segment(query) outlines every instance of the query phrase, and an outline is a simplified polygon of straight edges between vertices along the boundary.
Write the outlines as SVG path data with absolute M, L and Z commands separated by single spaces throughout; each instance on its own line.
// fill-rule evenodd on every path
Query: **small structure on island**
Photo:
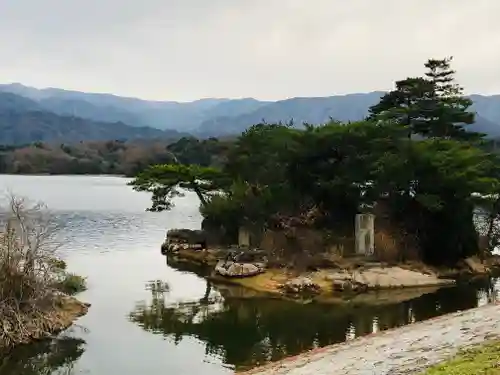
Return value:
M 251 234 L 249 230 L 245 227 L 240 227 L 238 231 L 238 245 L 244 247 L 250 247 L 251 243 Z
M 187 249 L 200 250 L 207 250 L 207 237 L 205 231 L 201 230 L 181 229 L 172 229 L 167 232 L 165 241 L 161 248 L 161 253 L 164 255 L 171 253 L 175 253 L 181 250 Z
M 375 247 L 375 232 L 374 227 L 375 215 L 371 214 L 357 214 L 355 218 L 355 250 L 356 254 L 367 256 L 371 256 L 374 255 Z

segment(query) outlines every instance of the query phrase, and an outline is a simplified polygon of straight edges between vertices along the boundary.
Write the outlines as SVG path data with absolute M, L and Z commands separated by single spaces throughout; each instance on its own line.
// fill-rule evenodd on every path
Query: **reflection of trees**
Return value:
M 184 336 L 194 336 L 205 343 L 207 354 L 221 356 L 225 362 L 240 368 L 246 367 L 296 354 L 317 347 L 324 346 L 345 341 L 349 335 L 359 336 L 423 320 L 447 313 L 476 307 L 478 288 L 487 289 L 493 294 L 491 284 L 485 285 L 467 285 L 444 289 L 401 303 L 377 306 L 330 305 L 313 304 L 303 305 L 289 301 L 270 299 L 243 299 L 239 298 L 211 299 L 207 295 L 199 301 L 172 305 L 166 303 L 164 293 L 152 293 L 151 303 L 139 305 L 131 314 L 131 319 L 146 330 L 172 338 L 178 344 Z M 207 283 L 208 292 L 210 287 Z
M 176 343 L 180 342 L 183 336 L 193 336 L 205 342 L 207 354 L 221 355 L 225 362 L 240 367 L 246 367 L 296 354 L 314 348 L 344 341 L 349 330 L 354 326 L 352 330 L 356 337 L 374 332 L 374 324 L 380 330 L 399 326 L 445 313 L 476 306 L 476 291 L 469 287 L 470 291 L 452 288 L 418 298 L 411 301 L 392 305 L 366 307 L 355 307 L 347 305 L 324 305 L 316 304 L 302 305 L 287 301 L 263 299 L 227 299 L 223 301 L 204 299 L 196 302 L 167 305 L 163 296 L 154 293 L 150 305 L 139 305 L 131 315 L 131 320 L 139 324 L 146 330 L 173 338 Z
M 81 339 L 66 337 L 62 337 L 49 341 L 44 341 L 34 345 L 23 346 L 17 349 L 10 354 L 0 359 L 0 374 L 5 375 L 68 375 L 73 373 L 73 368 L 74 364 L 80 357 L 83 354 L 85 341 Z
M 498 297 L 499 279 L 496 277 L 492 277 L 491 276 L 477 280 L 474 284 L 478 290 L 480 302 L 481 304 L 497 302 L 498 301 Z

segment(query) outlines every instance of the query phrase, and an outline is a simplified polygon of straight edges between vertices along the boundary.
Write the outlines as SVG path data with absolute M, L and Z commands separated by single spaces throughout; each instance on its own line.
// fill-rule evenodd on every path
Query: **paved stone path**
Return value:
M 447 359 L 457 353 L 458 349 L 478 344 L 489 339 L 500 338 L 500 305 L 487 305 L 478 308 L 452 314 L 363 337 L 341 344 L 320 349 L 265 366 L 245 373 L 247 375 L 398 375 L 419 374 L 429 366 Z

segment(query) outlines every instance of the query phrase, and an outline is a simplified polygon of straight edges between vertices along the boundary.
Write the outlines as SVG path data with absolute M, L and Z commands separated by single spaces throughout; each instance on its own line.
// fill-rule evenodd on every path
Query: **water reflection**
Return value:
M 0 374 L 5 375 L 71 375 L 76 374 L 74 366 L 85 350 L 85 341 L 81 339 L 64 336 L 53 340 L 44 341 L 34 345 L 28 345 L 17 349 L 10 354 L 0 359 Z
M 339 305 L 303 304 L 273 299 L 247 299 L 227 297 L 223 289 L 219 290 L 225 297 L 208 293 L 200 301 L 172 304 L 168 304 L 168 290 L 160 290 L 150 285 L 152 296 L 151 301 L 138 304 L 129 318 L 147 331 L 165 336 L 177 344 L 185 337 L 195 337 L 205 343 L 205 354 L 220 357 L 227 364 L 238 369 L 249 368 L 269 361 L 273 361 L 308 350 L 353 339 L 360 336 L 420 321 L 444 314 L 476 307 L 481 304 L 495 301 L 497 296 L 496 280 L 482 280 L 477 282 L 439 290 L 402 303 L 392 303 L 376 306 L 345 304 Z

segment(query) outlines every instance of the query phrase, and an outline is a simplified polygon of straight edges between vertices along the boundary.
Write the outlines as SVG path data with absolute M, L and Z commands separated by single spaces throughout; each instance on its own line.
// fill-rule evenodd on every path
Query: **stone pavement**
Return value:
M 319 349 L 244 373 L 246 375 L 397 375 L 419 374 L 429 366 L 447 359 L 457 353 L 459 349 L 468 347 L 491 339 L 500 338 L 500 305 L 487 305 L 478 308 L 448 315 L 367 336 L 363 337 L 341 344 Z

